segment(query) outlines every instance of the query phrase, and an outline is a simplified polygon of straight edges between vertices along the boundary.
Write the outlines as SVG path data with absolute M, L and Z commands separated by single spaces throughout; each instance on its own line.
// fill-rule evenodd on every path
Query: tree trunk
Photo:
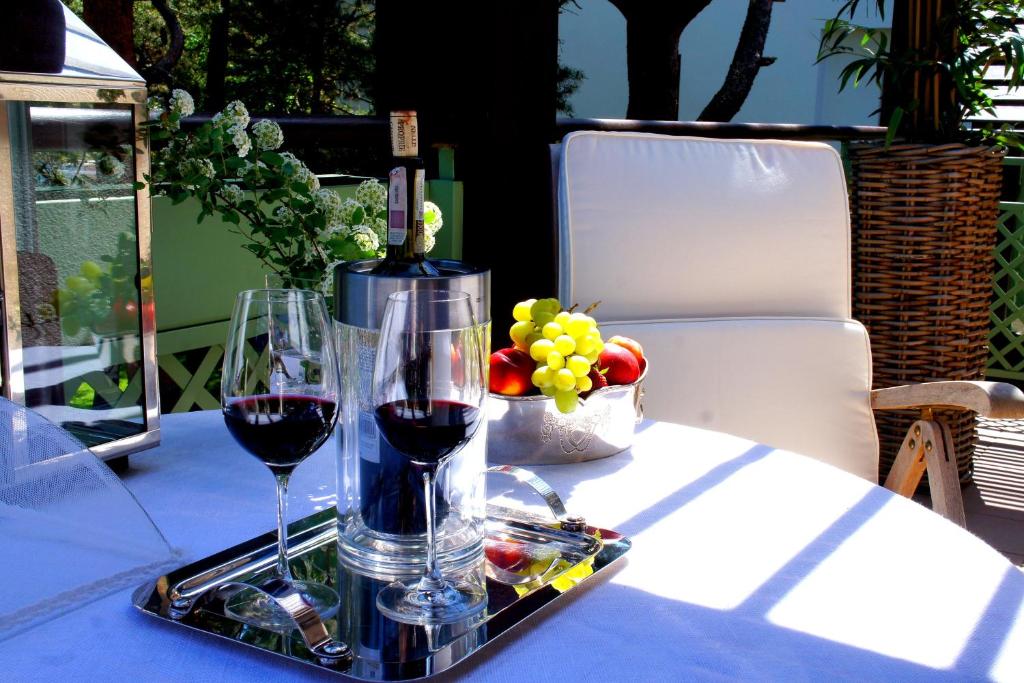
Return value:
M 678 0 L 672 3 L 654 2 L 643 2 L 639 0 L 610 0 L 627 21 L 627 67 L 629 86 L 629 100 L 626 116 L 633 119 L 678 120 L 680 71 L 679 41 L 683 30 L 712 0 Z
M 770 23 L 772 8 L 775 0 L 750 0 L 746 16 L 732 61 L 724 83 L 699 116 L 698 121 L 730 122 L 739 111 L 749 94 L 760 68 L 774 62 L 776 58 L 764 58 L 763 51 Z
M 156 62 L 145 69 L 143 74 L 149 82 L 171 82 L 170 74 L 182 56 L 184 47 L 184 33 L 174 11 L 169 6 L 165 0 L 150 0 L 152 4 L 166 24 L 169 36 L 169 44 L 165 53 Z
M 211 25 L 207 62 L 207 77 L 204 108 L 208 111 L 219 111 L 226 105 L 225 82 L 228 59 L 228 33 L 230 22 L 230 0 L 221 0 L 221 12 L 215 16 Z
M 137 66 L 135 53 L 133 29 L 134 25 L 133 8 L 133 0 L 83 0 L 83 13 L 85 23 L 131 66 Z
M 326 34 L 324 24 L 326 13 L 332 11 L 335 2 L 320 3 L 321 7 L 316 10 L 317 14 L 312 20 L 309 39 L 311 52 L 310 59 L 310 68 L 312 76 L 310 110 L 312 114 L 325 114 L 327 110 L 322 101 L 322 96 L 325 84 L 323 67 L 325 56 L 325 46 Z

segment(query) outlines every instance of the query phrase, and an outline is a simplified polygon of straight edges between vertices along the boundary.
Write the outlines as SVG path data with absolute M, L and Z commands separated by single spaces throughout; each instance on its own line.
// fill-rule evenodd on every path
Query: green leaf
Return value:
M 279 153 L 271 151 L 264 151 L 259 155 L 259 159 L 269 166 L 278 167 L 282 166 L 284 162 L 284 158 Z
M 222 210 L 222 216 L 223 220 L 229 223 L 236 225 L 240 225 L 240 218 L 239 214 L 235 211 L 231 210 Z
M 136 181 L 132 183 L 132 189 L 135 191 L 139 191 L 145 188 L 146 187 L 146 183 Z
M 886 131 L 885 146 L 890 147 L 894 139 L 897 134 L 903 117 L 904 111 L 903 107 L 897 106 L 894 109 L 891 115 L 887 132 Z

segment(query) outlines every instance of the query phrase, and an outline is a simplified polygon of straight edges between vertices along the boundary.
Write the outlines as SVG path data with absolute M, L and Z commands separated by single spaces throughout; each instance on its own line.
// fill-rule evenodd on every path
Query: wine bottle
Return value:
M 388 205 L 388 242 L 385 257 L 371 272 L 376 275 L 410 277 L 436 277 L 440 273 L 425 257 L 424 195 L 425 173 L 423 161 L 418 154 L 418 140 L 417 117 L 415 111 L 391 111 L 390 124 L 393 167 L 389 174 Z

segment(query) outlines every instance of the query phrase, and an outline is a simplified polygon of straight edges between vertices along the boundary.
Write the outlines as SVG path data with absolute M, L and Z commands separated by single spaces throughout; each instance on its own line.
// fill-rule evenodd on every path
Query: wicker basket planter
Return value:
M 992 294 L 993 258 L 1003 153 L 993 148 L 958 145 L 884 145 L 869 143 L 850 146 L 853 277 L 853 315 L 867 327 L 871 338 L 875 388 L 933 380 L 981 380 L 988 355 L 989 304 Z M 880 412 L 876 414 L 881 444 L 881 478 L 885 477 L 915 413 Z M 952 430 L 961 482 L 970 482 L 975 437 L 973 413 L 946 414 Z

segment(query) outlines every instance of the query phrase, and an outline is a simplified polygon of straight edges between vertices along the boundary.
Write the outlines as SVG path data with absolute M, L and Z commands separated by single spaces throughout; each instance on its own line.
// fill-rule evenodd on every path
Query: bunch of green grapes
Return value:
M 584 313 L 564 311 L 556 298 L 530 299 L 516 304 L 513 310 L 514 323 L 510 330 L 510 335 L 517 348 L 528 352 L 538 365 L 532 376 L 532 382 L 544 395 L 553 397 L 560 412 L 571 413 L 577 408 L 580 393 L 592 390 L 593 382 L 589 376 L 592 364 L 596 363 L 604 345 L 595 319 Z
M 102 256 L 99 263 L 90 259 L 83 262 L 78 273 L 65 277 L 64 286 L 55 292 L 55 302 L 65 334 L 75 338 L 83 328 L 101 334 L 130 331 L 138 326 L 138 292 L 135 282 L 135 276 L 138 271 L 136 241 L 134 235 L 124 231 L 118 237 L 117 255 L 113 256 Z

